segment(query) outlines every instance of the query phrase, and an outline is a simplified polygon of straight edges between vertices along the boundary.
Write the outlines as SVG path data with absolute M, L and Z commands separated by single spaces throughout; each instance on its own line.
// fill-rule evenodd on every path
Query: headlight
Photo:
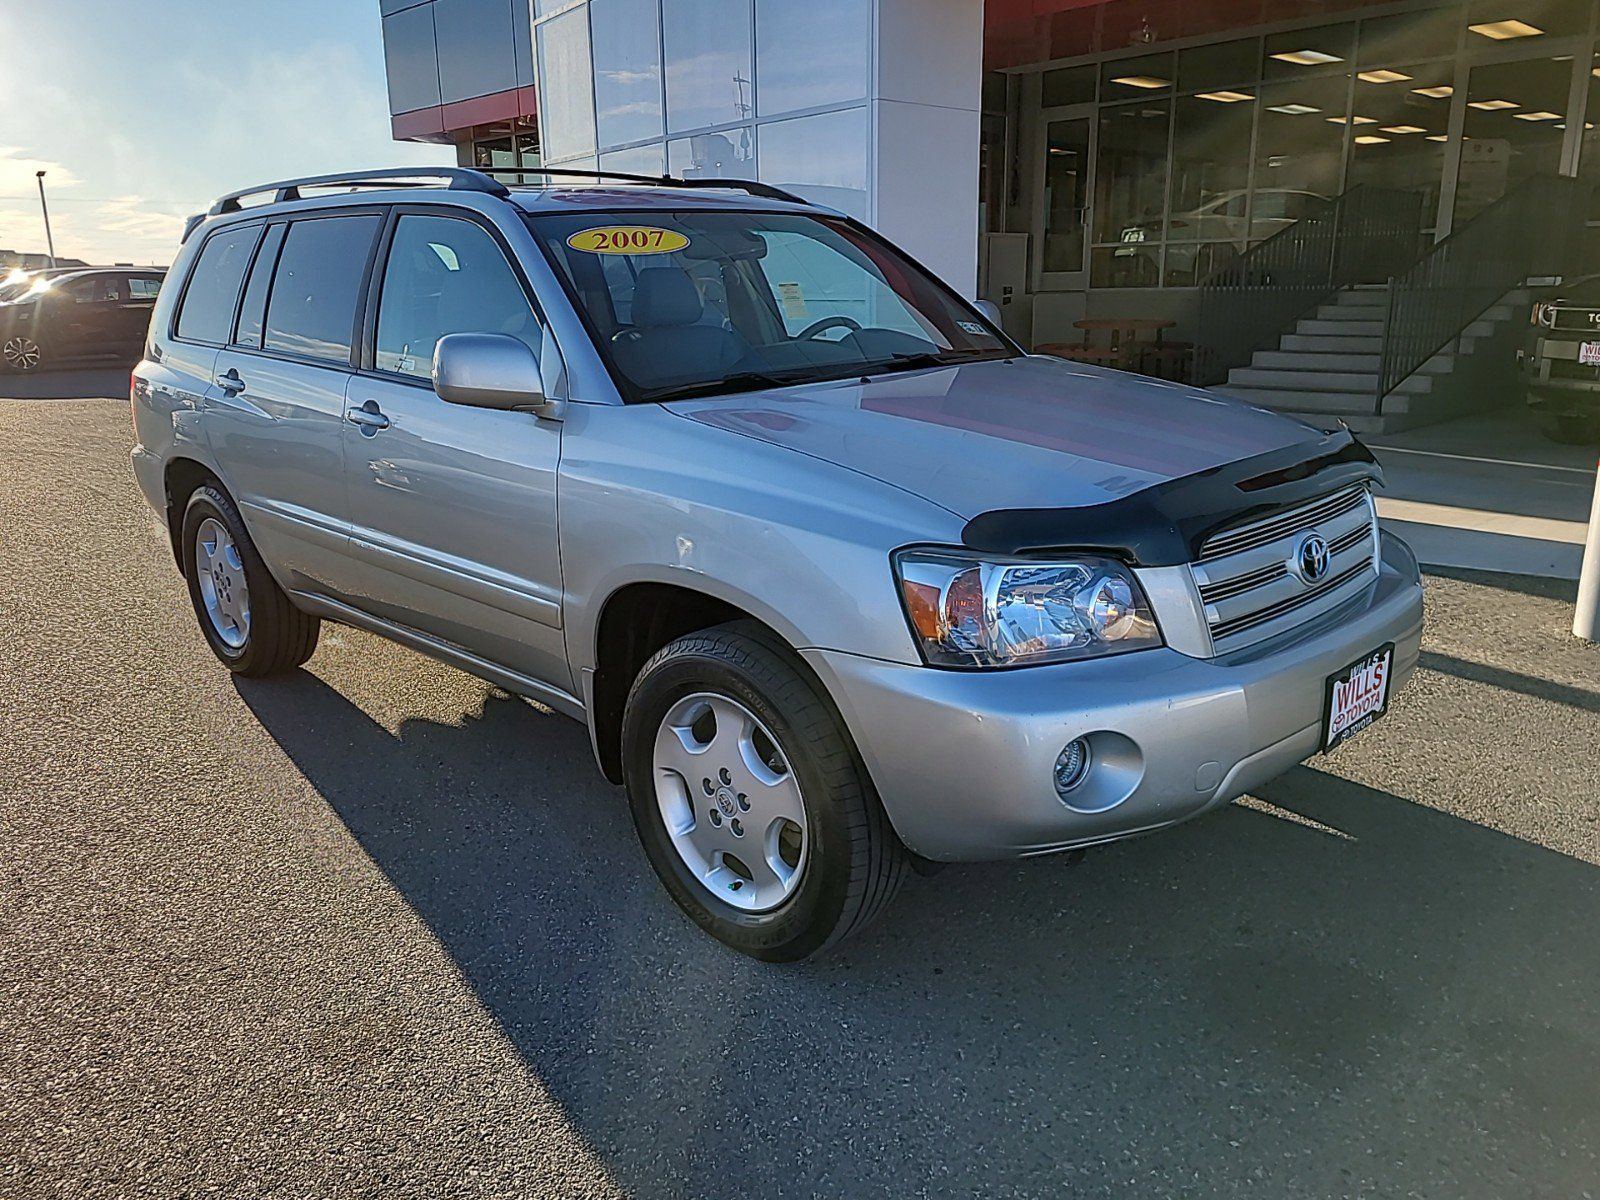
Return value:
M 965 667 L 1014 666 L 1090 658 L 1158 646 L 1163 644 L 1149 604 L 1130 569 L 1117 561 L 1089 556 L 1052 562 L 986 561 L 954 551 L 910 550 L 895 555 L 895 567 L 910 624 L 927 661 L 933 665 Z

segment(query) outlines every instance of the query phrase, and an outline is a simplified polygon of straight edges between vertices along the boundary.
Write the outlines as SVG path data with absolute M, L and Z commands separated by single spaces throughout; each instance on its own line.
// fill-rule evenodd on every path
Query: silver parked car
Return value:
M 942 862 L 1041 855 L 1168 827 L 1226 803 L 1378 719 L 1417 660 L 1423 604 L 1415 559 L 1375 522 L 1373 458 L 1357 440 L 1188 388 L 1022 353 L 988 317 L 860 223 L 756 183 L 664 182 L 507 189 L 479 172 L 448 169 L 435 181 L 377 172 L 272 185 L 263 204 L 227 196 L 191 229 L 160 298 L 133 386 L 136 478 L 168 528 L 203 634 L 222 663 L 245 676 L 289 671 L 312 655 L 323 619 L 376 631 L 585 722 L 604 776 L 624 786 L 643 848 L 670 894 L 695 921 L 731 947 L 765 959 L 795 960 L 830 946 L 881 910 L 909 871 Z

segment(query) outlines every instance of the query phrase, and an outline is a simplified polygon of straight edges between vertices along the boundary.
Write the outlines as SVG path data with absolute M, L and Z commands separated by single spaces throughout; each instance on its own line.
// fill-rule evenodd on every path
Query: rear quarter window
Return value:
M 184 339 L 220 344 L 228 341 L 243 279 L 262 226 L 252 225 L 219 231 L 208 238 L 199 255 L 184 294 L 176 325 L 177 336 Z

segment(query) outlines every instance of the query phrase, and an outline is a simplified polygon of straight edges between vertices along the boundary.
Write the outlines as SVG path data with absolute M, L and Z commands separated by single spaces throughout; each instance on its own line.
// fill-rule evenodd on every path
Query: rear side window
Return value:
M 141 302 L 154 301 L 158 296 L 162 281 L 158 277 L 135 276 L 128 279 L 130 300 Z
M 421 379 L 430 378 L 434 346 L 447 333 L 504 333 L 521 340 L 538 354 L 541 336 L 530 304 L 514 272 L 491 235 L 475 223 L 460 219 L 409 214 L 399 217 L 390 251 L 378 311 L 375 368 Z
M 239 345 L 251 348 L 260 348 L 268 293 L 274 269 L 287 227 L 279 223 L 269 227 L 251 269 L 240 310 L 238 328 L 235 340 Z
M 370 248 L 381 219 L 374 215 L 306 219 L 291 223 L 281 251 L 267 308 L 265 348 L 276 351 L 335 362 L 349 361 L 357 301 Z
M 261 226 L 253 225 L 224 231 L 211 236 L 206 242 L 193 269 L 183 300 L 176 327 L 177 335 L 182 338 L 211 343 L 225 343 L 229 338 L 240 287 L 255 244 L 261 233 Z

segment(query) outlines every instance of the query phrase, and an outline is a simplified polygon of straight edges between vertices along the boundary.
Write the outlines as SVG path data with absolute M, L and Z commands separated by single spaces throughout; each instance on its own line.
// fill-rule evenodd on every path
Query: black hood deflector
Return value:
M 1091 552 L 1116 557 L 1142 567 L 1173 566 L 1195 561 L 1202 543 L 1215 533 L 1267 513 L 1363 480 L 1382 485 L 1382 472 L 1370 450 L 1347 429 L 1161 483 L 1109 502 L 1076 508 L 998 510 L 981 514 L 965 524 L 962 536 L 964 546 L 983 553 L 1010 556 L 1062 552 Z

